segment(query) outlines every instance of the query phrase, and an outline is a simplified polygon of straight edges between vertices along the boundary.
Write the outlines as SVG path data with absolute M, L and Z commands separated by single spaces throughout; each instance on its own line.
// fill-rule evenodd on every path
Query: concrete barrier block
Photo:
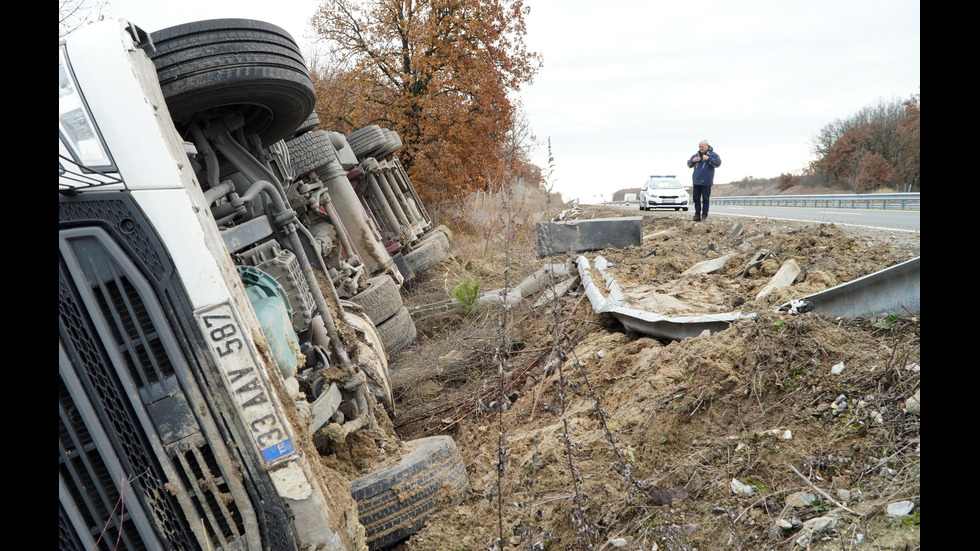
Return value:
M 569 252 L 579 252 L 599 250 L 607 248 L 623 248 L 631 246 L 640 246 L 642 242 L 642 216 L 607 218 L 539 223 L 536 232 L 537 253 L 540 257 Z

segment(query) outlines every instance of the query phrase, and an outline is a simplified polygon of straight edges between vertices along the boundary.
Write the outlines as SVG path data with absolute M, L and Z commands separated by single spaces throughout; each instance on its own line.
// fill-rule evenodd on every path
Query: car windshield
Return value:
M 676 180 L 660 180 L 650 182 L 649 188 L 654 189 L 681 189 L 682 187 L 681 183 Z

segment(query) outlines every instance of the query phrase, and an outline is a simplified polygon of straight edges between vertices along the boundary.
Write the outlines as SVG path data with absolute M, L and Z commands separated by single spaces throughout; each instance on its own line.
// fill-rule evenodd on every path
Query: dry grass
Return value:
M 918 516 L 895 519 L 882 513 L 890 502 L 911 498 L 919 508 L 918 417 L 904 412 L 903 401 L 918 388 L 920 345 L 918 316 L 880 326 L 868 320 L 847 321 L 765 314 L 712 336 L 667 343 L 630 333 L 594 314 L 580 296 L 567 296 L 558 315 L 521 304 L 507 311 L 495 305 L 466 312 L 454 309 L 413 314 L 421 339 L 391 364 L 401 410 L 394 426 L 404 438 L 450 433 L 456 440 L 469 472 L 471 495 L 460 507 L 439 516 L 398 550 L 481 549 L 497 539 L 500 519 L 513 549 L 611 549 L 610 538 L 625 537 L 630 549 L 795 549 L 801 528 L 774 532 L 778 520 L 800 522 L 832 513 L 840 516 L 840 525 L 806 547 L 814 550 L 851 549 L 857 532 L 875 549 L 918 549 Z M 406 288 L 405 301 L 410 306 L 447 300 L 457 285 L 468 278 L 480 282 L 482 291 L 512 286 L 542 266 L 534 247 L 535 224 L 553 217 L 564 205 L 549 203 L 546 194 L 522 193 L 521 198 L 477 196 L 457 210 L 452 255 Z M 823 227 L 803 247 L 807 266 L 839 270 L 843 280 L 853 277 L 846 269 L 879 258 L 884 262 L 896 255 Z M 716 222 L 675 231 L 690 252 L 723 235 Z M 661 242 L 654 257 L 618 258 L 620 267 L 657 271 L 654 260 L 692 262 Z M 785 502 L 790 494 L 803 491 L 818 495 L 819 504 L 795 509 Z M 729 483 L 735 478 L 759 485 L 757 494 L 747 498 L 733 496 Z M 793 428 L 791 441 L 773 437 L 773 428 Z M 843 375 L 831 376 L 830 365 L 847 359 Z M 829 409 L 841 394 L 847 396 L 847 409 Z M 660 229 L 668 222 L 651 217 Z

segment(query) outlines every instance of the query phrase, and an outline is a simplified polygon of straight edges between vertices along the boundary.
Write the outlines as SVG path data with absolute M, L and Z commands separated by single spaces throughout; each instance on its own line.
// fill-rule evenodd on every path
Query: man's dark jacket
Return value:
M 711 186 L 713 183 L 715 168 L 721 166 L 721 160 L 719 155 L 713 151 L 712 147 L 709 146 L 706 153 L 709 158 L 707 161 L 692 161 L 693 155 L 686 161 L 689 168 L 694 167 L 693 176 L 693 185 L 707 186 Z M 700 150 L 695 154 L 700 158 L 701 154 Z

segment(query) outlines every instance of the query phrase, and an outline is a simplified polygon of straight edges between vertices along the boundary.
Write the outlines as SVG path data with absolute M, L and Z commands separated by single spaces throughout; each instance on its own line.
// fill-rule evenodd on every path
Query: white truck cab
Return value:
M 60 549 L 276 549 L 375 550 L 411 535 L 433 511 L 464 498 L 467 474 L 449 437 L 403 443 L 405 457 L 385 469 L 352 481 L 326 471 L 320 457 L 353 432 L 377 425 L 377 415 L 394 415 L 386 355 L 374 324 L 358 305 L 340 298 L 316 243 L 291 204 L 289 168 L 276 147 L 312 113 L 315 98 L 306 65 L 289 33 L 265 22 L 231 19 L 190 23 L 150 34 L 128 21 L 107 20 L 79 28 L 59 44 L 59 451 Z M 393 488 L 410 468 L 430 472 L 426 481 L 396 496 Z M 439 503 L 424 497 L 447 490 L 454 500 Z M 271 44 L 263 54 L 250 53 L 248 42 Z M 218 62 L 204 52 L 216 49 L 224 54 Z

